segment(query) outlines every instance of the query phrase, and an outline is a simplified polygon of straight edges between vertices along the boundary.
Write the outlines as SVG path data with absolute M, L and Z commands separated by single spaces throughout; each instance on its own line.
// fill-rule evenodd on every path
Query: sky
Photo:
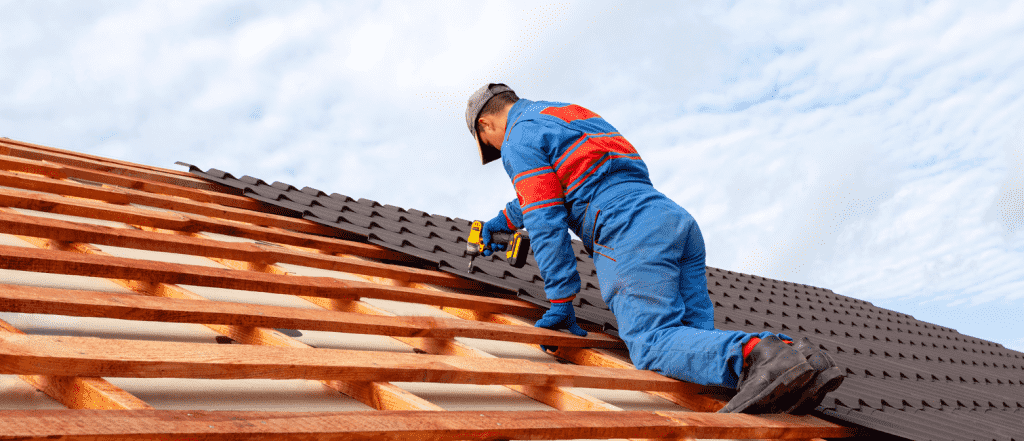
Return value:
M 0 2 L 0 136 L 177 170 L 176 161 L 380 202 L 465 219 L 490 219 L 515 193 L 499 162 L 482 167 L 464 117 L 468 96 L 486 82 L 505 82 L 522 98 L 577 103 L 601 115 L 629 139 L 647 163 L 654 186 L 689 211 L 702 227 L 709 266 L 817 286 L 1024 352 L 1024 84 L 1024 1 L 837 1 L 535 2 L 519 0 L 444 2 L 381 1 Z

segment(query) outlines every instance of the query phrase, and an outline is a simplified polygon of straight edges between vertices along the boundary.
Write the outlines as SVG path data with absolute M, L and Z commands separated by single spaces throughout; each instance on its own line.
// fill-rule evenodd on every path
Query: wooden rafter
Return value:
M 521 326 L 525 334 L 535 335 L 525 330 L 534 330 L 529 324 L 509 314 L 512 313 L 531 318 L 539 317 L 540 311 L 536 306 L 510 298 L 500 299 L 522 307 L 518 310 L 507 306 L 490 310 L 486 305 L 466 303 L 467 299 L 459 296 L 482 298 L 464 290 L 480 286 L 459 285 L 458 282 L 447 284 L 446 288 L 435 289 L 434 284 L 446 285 L 444 280 L 430 279 L 431 276 L 448 276 L 449 278 L 459 279 L 441 272 L 419 270 L 375 262 L 358 262 L 364 258 L 388 260 L 415 261 L 400 254 L 366 244 L 308 235 L 303 228 L 320 228 L 318 225 L 295 228 L 297 219 L 269 214 L 266 206 L 255 206 L 248 199 L 240 200 L 235 190 L 198 180 L 208 186 L 211 191 L 193 190 L 195 177 L 186 173 L 68 152 L 24 143 L 0 142 L 0 167 L 46 176 L 45 178 L 0 172 L 0 184 L 80 198 L 78 196 L 107 202 L 88 201 L 0 189 L 0 205 L 118 221 L 141 226 L 148 230 L 168 229 L 177 233 L 195 236 L 195 231 L 206 231 L 280 243 L 305 249 L 303 251 L 285 250 L 283 247 L 237 243 L 238 248 L 232 246 L 237 244 L 220 244 L 229 246 L 214 246 L 211 242 L 196 237 L 173 236 L 165 233 L 151 233 L 150 231 L 117 230 L 121 232 L 154 234 L 153 236 L 139 236 L 132 239 L 148 241 L 144 246 L 132 245 L 123 241 L 120 244 L 106 243 L 115 246 L 203 255 L 233 267 L 271 274 L 264 275 L 283 275 L 285 271 L 272 264 L 274 262 L 291 263 L 355 274 L 377 282 L 365 285 L 347 285 L 350 290 L 359 287 L 359 295 L 345 294 L 337 290 L 340 287 L 326 278 L 302 278 L 303 282 L 311 282 L 314 290 L 320 290 L 320 296 L 309 296 L 309 292 L 281 280 L 262 279 L 247 276 L 222 278 L 223 274 L 208 273 L 196 268 L 163 263 L 157 265 L 166 269 L 171 265 L 170 271 L 161 273 L 157 268 L 142 268 L 145 277 L 129 277 L 132 270 L 141 269 L 136 266 L 147 261 L 135 261 L 135 263 L 102 261 L 65 260 L 63 263 L 54 263 L 60 258 L 32 265 L 25 261 L 35 258 L 30 254 L 18 255 L 15 253 L 5 260 L 6 247 L 0 247 L 0 267 L 24 267 L 30 271 L 48 272 L 39 268 L 51 268 L 62 265 L 65 269 L 49 272 L 74 275 L 84 267 L 106 273 L 96 274 L 95 272 L 81 275 L 100 276 L 114 279 L 115 282 L 140 292 L 173 298 L 194 298 L 199 297 L 166 282 L 165 276 L 171 276 L 171 282 L 204 285 L 180 280 L 197 277 L 213 284 L 208 287 L 222 283 L 241 283 L 241 285 L 261 282 L 283 283 L 274 289 L 285 289 L 289 285 L 291 291 L 286 294 L 299 294 L 300 297 L 332 310 L 355 311 L 363 314 L 393 315 L 355 299 L 367 293 L 377 293 L 369 296 L 401 301 L 424 302 L 464 318 L 479 320 L 468 326 L 471 332 L 479 332 L 480 328 L 473 325 L 499 324 Z M 444 382 L 451 382 L 453 377 L 470 384 L 499 384 L 480 381 L 480 376 L 487 377 L 496 374 L 484 368 L 481 370 L 480 365 L 489 366 L 488 363 L 503 362 L 457 342 L 444 332 L 462 332 L 463 323 L 445 328 L 438 327 L 438 319 L 430 319 L 432 325 L 427 332 L 442 332 L 433 334 L 421 334 L 420 336 L 404 336 L 401 331 L 385 330 L 386 322 L 371 322 L 369 326 L 380 326 L 379 332 L 388 333 L 430 354 L 451 354 L 446 356 L 454 358 L 444 366 L 432 365 L 430 359 L 412 362 L 429 371 L 419 372 L 427 378 L 432 374 Z M 266 325 L 262 327 L 247 326 L 243 324 L 206 324 L 207 326 L 246 344 L 263 344 L 273 346 L 268 348 L 249 348 L 254 350 L 292 350 L 325 351 L 310 349 L 308 346 L 269 328 L 271 324 L 261 322 L 255 324 Z M 325 383 L 353 396 L 359 395 L 361 401 L 397 400 L 398 404 L 376 404 L 373 407 L 378 409 L 414 409 L 417 407 L 404 402 L 407 397 L 414 402 L 419 398 L 382 381 L 355 380 L 355 381 L 326 380 Z M 93 240 L 97 237 L 107 237 L 107 240 L 114 241 L 114 229 L 100 227 L 101 231 L 75 232 L 77 229 L 73 224 L 60 234 L 71 234 L 62 238 L 54 237 L 54 233 L 44 233 L 42 228 L 36 228 L 36 234 L 27 233 L 35 243 L 45 242 L 44 248 L 73 250 L 92 254 L 103 254 L 83 242 L 105 243 Z M 542 374 L 543 384 L 537 384 L 536 374 L 533 377 L 518 370 L 502 371 L 499 368 L 498 377 L 502 375 L 531 379 L 520 385 L 509 383 L 514 390 L 527 390 L 533 393 L 523 392 L 533 396 L 547 396 L 540 399 L 542 402 L 562 402 L 556 408 L 566 408 L 568 390 L 559 387 L 560 376 Z M 567 344 L 543 342 L 561 346 L 558 354 L 563 359 L 573 358 L 589 364 L 605 365 L 616 368 L 611 370 L 618 382 L 627 371 L 625 379 L 638 372 L 626 361 L 599 349 L 580 349 L 567 346 Z M 693 404 L 694 397 L 699 397 L 696 407 L 704 406 L 703 410 L 714 410 L 723 403 L 712 398 L 712 401 L 700 401 L 708 398 L 697 394 L 706 389 L 668 379 L 649 372 L 662 381 L 669 380 L 678 384 L 675 388 L 661 389 L 654 393 L 681 404 Z M 823 422 L 813 417 L 804 417 L 815 429 L 808 431 L 806 426 L 797 427 L 798 436 L 789 427 L 783 428 L 783 436 L 771 431 L 756 432 L 728 432 L 728 435 L 703 435 L 695 437 L 729 437 L 786 438 L 806 438 L 810 436 L 846 436 L 846 435 L 828 435 L 820 429 Z M 489 438 L 526 438 L 527 436 L 512 434 L 486 434 L 480 437 L 478 431 L 471 434 L 450 433 L 443 430 L 431 430 L 423 436 L 436 439 Z M 0 359 L 15 360 L 17 364 L 25 361 L 25 352 L 35 348 L 34 344 L 18 346 L 14 352 L 22 352 L 8 357 L 4 355 L 13 346 L 8 343 L 19 338 L 9 334 L 0 339 Z M 188 214 L 154 212 L 153 210 L 134 210 L 123 205 L 128 202 L 188 212 Z M 694 437 L 690 431 L 672 432 L 668 436 L 631 431 L 627 435 L 615 435 L 632 437 Z M 130 188 L 129 190 L 105 185 L 100 188 L 58 180 L 67 177 Z M 102 369 L 110 360 L 103 361 L 100 347 L 88 353 L 98 358 L 84 363 L 99 363 L 94 368 Z M 360 257 L 351 260 L 332 256 L 310 257 L 309 250 L 326 254 L 356 254 Z M 759 428 L 779 428 L 763 421 L 782 416 L 752 417 Z M 164 314 L 159 311 L 164 305 L 155 305 L 146 311 L 145 307 L 135 314 Z M 0 231 L 20 222 L 5 223 L 4 213 L 0 213 Z M 336 230 L 323 227 L 319 234 L 330 232 L 341 237 L 352 237 Z M 595 410 L 607 410 L 599 400 L 588 401 Z M 184 313 L 216 313 L 216 308 L 185 311 Z M 847 429 L 824 422 L 826 429 L 849 432 Z M 403 360 L 391 373 L 408 372 Z M 64 305 L 78 310 L 98 307 L 96 305 Z M 440 410 L 437 406 L 421 401 L 421 409 Z M 372 389 L 390 385 L 390 396 Z M 508 340 L 525 344 L 536 344 L 520 337 Z M 33 229 L 23 222 L 15 228 L 22 228 L 22 234 Z M 194 360 L 170 360 L 173 363 L 180 363 L 179 369 Z M 376 361 L 368 361 L 365 369 L 377 370 Z M 367 326 L 365 321 L 354 320 L 359 324 L 347 323 L 344 326 Z M 256 319 L 255 315 L 243 318 L 245 314 L 235 314 L 234 319 Z M 1 156 L 5 153 L 23 158 L 31 158 L 31 161 Z M 233 348 L 236 346 L 207 345 L 205 348 Z M 584 417 L 589 425 L 591 418 L 575 412 L 573 418 Z M 216 372 L 216 363 L 206 363 L 206 368 Z M 586 397 L 577 397 L 575 402 L 587 405 Z M 284 326 L 283 322 L 279 327 L 301 328 L 300 323 L 289 323 L 295 326 Z M 59 301 L 44 307 L 34 303 L 39 308 L 58 307 Z M 599 381 L 585 375 L 581 382 Z M 241 288 L 255 291 L 278 292 L 266 289 Z M 722 428 L 699 427 L 698 430 L 717 430 Z M 115 308 L 112 303 L 98 306 L 101 308 Z M 45 161 L 56 161 L 66 165 L 47 164 Z M 619 384 L 609 388 L 630 389 Z M 588 370 L 577 366 L 568 366 L 569 369 Z M 293 364 L 285 368 L 286 371 L 302 364 Z M 63 361 L 77 360 L 74 354 Z M 437 421 L 436 413 L 426 418 Z M 271 318 L 288 319 L 284 314 Z M 488 379 L 500 383 L 508 379 Z M 290 434 L 284 434 L 282 439 L 292 439 Z M 242 248 L 251 246 L 249 255 Z M 420 356 L 415 354 L 398 354 L 399 356 Z M 324 291 L 333 291 L 331 295 L 323 296 Z M 616 416 L 631 416 L 617 411 Z M 176 242 L 177 239 L 186 239 L 186 243 Z M 249 367 L 259 370 L 268 366 Z M 536 434 L 535 428 L 524 429 Z M 558 369 L 559 365 L 543 366 Z M 123 204 L 114 208 L 108 204 Z M 302 369 L 317 368 L 305 365 Z M 197 246 L 194 251 L 186 246 Z M 6 300 L 0 295 L 0 304 Z M 36 353 L 28 358 L 43 355 Z M 169 360 L 159 359 L 158 364 Z M 270 369 L 277 370 L 280 376 L 280 367 Z M 299 283 L 309 289 L 309 284 Z M 14 299 L 15 303 L 26 299 Z M 355 432 L 343 432 L 355 436 Z M 177 315 L 183 311 L 173 310 Z M 346 369 L 345 372 L 352 373 L 352 369 Z M 100 235 L 87 238 L 85 235 Z M 86 256 L 86 257 L 108 257 L 108 256 Z M 506 326 L 500 328 L 504 331 L 508 330 Z M 121 354 L 130 358 L 132 354 Z M 163 250 L 152 247 L 165 247 Z M 209 250 L 217 255 L 210 255 Z M 396 318 L 393 321 L 407 318 Z M 164 299 L 149 299 L 149 300 L 164 300 Z
M 325 385 L 357 400 L 375 409 L 384 410 L 443 410 L 442 408 L 387 382 L 378 382 L 335 380 L 321 380 Z M 273 329 L 263 327 L 228 325 L 204 323 L 206 327 L 217 333 L 244 344 L 274 346 L 309 350 L 310 346 Z M 152 296 L 198 301 L 207 301 L 203 297 L 182 288 L 164 283 L 143 282 L 125 279 L 108 279 L 116 284 L 139 293 Z M 54 249 L 70 252 L 106 256 L 103 252 L 88 244 L 63 242 L 31 237 L 20 237 L 24 240 L 41 248 Z
M 318 224 L 308 220 L 196 201 L 189 199 L 169 196 L 157 195 L 135 189 L 98 187 L 71 181 L 0 171 L 0 185 L 27 190 L 39 191 L 96 200 L 114 204 L 126 204 L 130 203 L 233 221 L 250 223 L 254 225 L 285 228 L 290 230 L 327 236 L 356 237 L 349 233 Z
M 34 174 L 56 179 L 72 178 L 102 184 L 107 184 L 144 191 L 155 194 L 182 197 L 199 202 L 212 203 L 237 208 L 249 209 L 254 211 L 275 212 L 284 210 L 247 197 L 219 192 L 185 187 L 142 179 L 123 176 L 118 174 L 88 169 L 38 160 L 32 160 L 0 155 L 0 169 Z
M 503 385 L 509 389 L 560 410 L 580 410 L 603 411 L 622 410 L 617 407 L 583 393 L 556 386 L 516 385 Z M 432 338 L 391 336 L 396 339 L 426 353 L 438 355 L 453 355 L 466 357 L 495 358 L 494 356 L 466 345 L 451 338 Z M 369 316 L 376 316 L 393 320 L 401 320 L 405 318 L 360 301 L 350 301 L 303 297 L 308 301 L 325 309 L 336 311 L 347 311 Z M 221 259 L 212 259 L 221 264 L 238 269 L 285 275 L 290 273 L 286 270 L 275 265 L 257 264 L 250 262 Z M 377 283 L 388 285 L 403 286 L 403 282 L 391 279 L 356 274 L 356 276 Z
M 38 193 L 0 188 L 0 206 L 104 220 L 171 230 L 192 232 L 203 231 L 241 237 L 256 240 L 327 250 L 334 252 L 352 254 L 386 260 L 405 261 L 415 260 L 404 255 L 375 245 L 290 231 L 278 228 L 264 227 L 194 214 L 186 215 L 152 210 L 88 200 L 77 200 L 53 194 Z
M 511 384 L 582 387 L 607 389 L 673 391 L 695 391 L 698 387 L 646 371 L 550 364 L 514 359 L 494 359 L 317 348 L 259 347 L 244 345 L 214 345 L 194 343 L 117 340 L 83 337 L 18 335 L 8 333 L 0 336 L 0 358 L 4 359 L 0 374 L 32 374 L 150 378 L 269 379 L 344 379 L 356 381 L 400 381 L 472 384 Z
M 81 152 L 63 149 L 6 138 L 3 138 L 0 142 L 21 147 L 42 155 L 52 154 L 58 157 L 65 157 L 83 159 L 92 161 L 99 166 L 110 167 L 117 169 L 139 169 L 186 177 L 196 177 L 190 173 L 178 170 L 137 163 L 89 154 Z M 230 190 L 221 187 L 221 191 Z
M 590 366 L 620 369 L 637 369 L 629 361 L 606 351 L 597 349 L 560 347 L 553 355 L 561 359 L 583 366 Z M 648 392 L 691 410 L 701 412 L 715 412 L 726 405 L 726 400 L 705 394 L 717 392 L 717 388 L 706 388 L 699 393 L 659 392 Z M 517 317 L 508 314 L 492 313 L 463 308 L 449 307 L 441 307 L 443 311 L 464 319 L 503 324 L 523 326 L 533 326 Z
M 290 277 L 193 265 L 179 264 L 97 255 L 89 255 L 0 245 L 0 268 L 36 272 L 137 280 L 157 283 L 182 284 L 306 296 L 349 299 L 364 297 L 462 307 L 483 310 L 534 315 L 538 312 L 534 306 L 525 301 L 500 299 L 462 294 L 452 294 L 409 288 L 385 286 L 367 282 L 347 281 L 324 277 Z
M 599 411 L 622 410 L 616 407 L 583 393 L 556 386 L 506 385 L 506 387 L 560 410 L 580 410 Z M 694 384 L 696 390 L 685 392 L 646 392 L 668 400 L 689 409 L 713 413 L 725 405 L 725 400 L 700 394 L 701 387 Z M 400 340 L 427 353 L 471 357 L 488 356 L 451 340 L 395 337 Z M 513 315 L 478 311 L 452 307 L 439 307 L 440 309 L 467 320 L 497 323 L 533 328 L 531 324 Z M 303 297 L 307 300 L 324 308 L 339 311 L 347 311 L 392 317 L 396 315 L 359 301 Z M 212 260 L 232 268 L 285 275 L 290 273 L 282 268 L 267 264 L 221 259 Z M 355 274 L 356 276 L 375 283 L 416 288 L 434 291 L 461 292 L 450 288 L 421 283 L 411 283 L 363 274 Z M 592 352 L 591 357 L 613 368 L 635 369 L 631 363 L 603 351 L 587 349 Z M 195 233 L 177 233 L 195 236 Z M 714 392 L 718 388 L 707 388 Z M 810 441 L 824 441 L 819 438 Z
M 634 411 L 612 412 L 504 411 L 450 411 L 441 419 L 435 412 L 249 412 L 227 411 L 40 411 L 0 411 L 0 439 L 36 440 L 44 441 L 50 438 L 97 441 L 156 438 L 171 438 L 239 440 L 255 436 L 268 440 L 308 440 L 311 436 L 331 438 L 402 440 L 621 438 L 635 436 L 654 438 L 684 437 L 703 438 L 754 438 L 803 439 L 816 436 L 845 437 L 856 435 L 852 429 L 789 415 L 714 414 L 687 412 L 654 412 Z
M 108 318 L 126 320 L 206 324 L 204 323 L 275 328 L 299 329 L 406 337 L 443 338 L 466 337 L 553 345 L 599 347 L 622 347 L 621 341 L 610 338 L 586 338 L 545 329 L 500 325 L 463 320 L 428 317 L 402 317 L 386 318 L 354 313 L 243 303 L 151 297 L 80 290 L 71 290 L 0 284 L 0 311 Z
M 229 193 L 233 190 L 225 187 L 177 170 L 163 169 L 104 158 L 92 157 L 88 155 L 6 139 L 0 139 L 0 155 L 23 158 L 33 160 L 43 160 L 88 169 L 108 172 L 191 188 L 196 188 Z
M 276 245 L 217 241 L 207 238 L 86 224 L 0 211 L 0 233 L 51 239 L 70 242 L 79 242 L 165 252 L 266 263 L 286 263 L 344 272 L 382 277 L 403 281 L 431 283 L 462 288 L 479 289 L 484 287 L 478 283 L 466 280 L 444 272 L 369 261 L 363 259 L 339 257 L 300 251 Z
M 142 400 L 115 386 L 104 379 L 96 377 L 80 377 L 61 375 L 47 375 L 21 374 L 21 379 L 70 409 L 138 410 L 143 409 L 153 408 Z M 7 333 L 17 335 L 24 335 L 24 333 L 5 321 L 0 320 L 0 334 Z

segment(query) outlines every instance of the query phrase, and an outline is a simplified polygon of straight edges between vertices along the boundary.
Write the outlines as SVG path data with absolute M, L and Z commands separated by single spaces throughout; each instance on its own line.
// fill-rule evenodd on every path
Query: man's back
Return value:
M 516 187 L 520 206 L 524 215 L 549 201 L 553 203 L 558 199 L 553 187 L 558 186 L 561 190 L 562 202 L 568 210 L 568 225 L 581 239 L 589 235 L 584 227 L 587 223 L 587 205 L 610 187 L 622 184 L 651 185 L 648 169 L 635 149 L 614 127 L 594 112 L 574 104 L 520 99 L 509 111 L 507 134 L 502 150 L 503 165 Z M 552 173 L 546 173 L 544 167 L 550 167 Z M 591 244 L 585 241 L 588 251 Z

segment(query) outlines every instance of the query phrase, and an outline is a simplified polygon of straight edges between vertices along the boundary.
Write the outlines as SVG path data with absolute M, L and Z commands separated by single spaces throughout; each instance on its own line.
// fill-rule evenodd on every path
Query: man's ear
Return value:
M 486 131 L 490 129 L 490 123 L 485 117 L 481 116 L 477 121 L 478 133 L 481 133 Z

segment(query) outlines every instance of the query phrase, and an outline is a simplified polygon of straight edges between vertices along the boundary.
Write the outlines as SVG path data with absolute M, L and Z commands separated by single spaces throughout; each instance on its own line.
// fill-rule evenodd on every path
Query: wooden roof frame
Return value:
M 206 345 L 67 337 L 29 336 L 0 320 L 0 374 L 14 374 L 70 409 L 62 411 L 0 411 L 0 438 L 131 439 L 150 435 L 243 438 L 255 426 L 272 439 L 295 439 L 311 432 L 329 436 L 377 436 L 381 427 L 402 428 L 403 439 L 541 439 L 587 437 L 682 438 L 695 437 L 802 438 L 854 436 L 857 431 L 810 416 L 713 414 L 725 403 L 720 391 L 637 370 L 622 356 L 601 348 L 623 347 L 619 339 L 597 332 L 583 338 L 534 327 L 520 317 L 538 318 L 544 310 L 492 288 L 447 273 L 416 268 L 417 259 L 360 241 L 358 237 L 305 220 L 283 215 L 279 209 L 242 196 L 235 190 L 181 172 L 0 138 L 0 187 L 0 213 L 0 233 L 15 235 L 38 248 L 0 246 L 0 268 L 106 278 L 143 296 L 38 288 L 0 284 L 0 310 L 7 311 L 201 324 L 244 345 Z M 217 378 L 313 378 L 372 407 L 379 412 L 288 413 L 258 412 L 160 411 L 104 380 L 102 376 Z M 432 381 L 503 385 L 556 408 L 557 412 L 449 412 L 393 385 L 390 381 Z M 273 328 L 295 328 L 388 335 L 417 349 L 420 354 L 315 349 Z M 177 284 L 214 286 L 295 295 L 323 308 L 316 310 L 210 301 Z M 696 412 L 626 412 L 566 386 L 602 387 L 646 391 Z M 458 336 L 560 346 L 555 355 L 567 363 L 553 365 L 501 359 L 453 340 Z M 108 256 L 92 244 L 178 253 L 210 258 L 231 270 Z M 431 305 L 458 318 L 397 317 L 358 299 L 370 297 Z M 19 214 L 11 207 L 126 223 L 130 230 Z M 276 263 L 286 263 L 349 273 L 365 282 L 293 275 Z M 206 239 L 200 231 L 236 236 L 264 243 L 235 243 Z M 316 363 L 300 363 L 307 351 L 318 351 Z M 120 409 L 116 412 L 96 413 L 87 409 Z M 432 417 L 442 410 L 453 418 Z M 157 211 L 128 204 L 172 211 Z

